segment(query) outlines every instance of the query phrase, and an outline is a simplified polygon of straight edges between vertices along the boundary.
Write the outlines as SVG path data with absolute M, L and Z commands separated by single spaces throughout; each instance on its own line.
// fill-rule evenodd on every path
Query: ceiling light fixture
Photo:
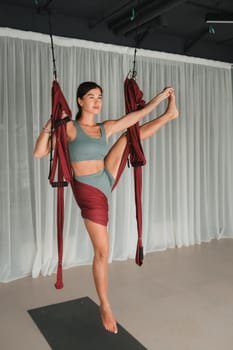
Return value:
M 215 34 L 215 29 L 210 23 L 209 28 L 209 34 Z

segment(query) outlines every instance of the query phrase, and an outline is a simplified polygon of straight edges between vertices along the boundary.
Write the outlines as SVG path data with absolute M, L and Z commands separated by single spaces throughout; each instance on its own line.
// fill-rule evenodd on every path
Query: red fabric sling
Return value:
M 138 238 L 136 254 L 135 260 L 138 265 L 141 266 L 143 262 L 143 255 L 142 232 L 142 207 L 141 203 L 142 183 L 142 170 L 141 166 L 146 164 L 146 161 L 141 144 L 139 133 L 139 122 L 127 129 L 127 142 L 126 147 L 124 151 L 122 159 L 115 182 L 113 186 L 113 190 L 115 188 L 126 165 L 129 155 L 130 157 L 130 162 L 134 168 L 135 197 Z M 124 83 L 125 103 L 126 114 L 144 107 L 145 103 L 143 99 L 143 92 L 139 88 L 135 80 L 127 78 Z
M 52 123 L 52 127 L 56 140 L 54 152 L 53 160 L 49 176 L 49 180 L 52 186 L 57 188 L 57 230 L 58 252 L 58 257 L 57 280 L 54 286 L 58 289 L 63 288 L 62 271 L 63 242 L 64 211 L 64 186 L 66 186 L 68 182 L 72 182 L 72 174 L 68 150 L 66 131 L 66 124 L 62 122 L 62 111 L 64 110 L 68 116 L 72 116 L 71 111 L 57 81 L 54 79 L 52 86 L 52 112 L 51 117 Z M 58 181 L 54 183 L 54 179 L 56 172 L 57 168 L 57 177 Z

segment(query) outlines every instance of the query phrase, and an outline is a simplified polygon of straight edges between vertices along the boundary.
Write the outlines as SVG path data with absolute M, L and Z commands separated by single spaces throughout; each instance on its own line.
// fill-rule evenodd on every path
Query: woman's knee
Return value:
M 113 145 L 107 155 L 106 158 L 107 159 L 113 155 L 113 153 L 116 158 L 121 152 L 123 153 L 125 147 L 127 142 L 127 132 L 124 132 Z
M 108 247 L 99 247 L 94 249 L 94 258 L 100 260 L 108 260 L 109 252 L 109 251 Z
M 87 220 L 85 220 L 85 225 L 90 237 L 94 251 L 94 256 L 100 259 L 108 258 L 109 250 L 109 240 L 108 236 L 107 229 L 106 227 Z

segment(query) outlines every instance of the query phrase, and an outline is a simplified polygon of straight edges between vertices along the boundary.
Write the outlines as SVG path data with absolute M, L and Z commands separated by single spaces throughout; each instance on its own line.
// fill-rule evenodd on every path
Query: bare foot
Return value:
M 179 113 L 177 108 L 175 98 L 175 94 L 173 93 L 171 93 L 169 97 L 168 105 L 167 107 L 166 114 L 170 121 L 171 120 L 172 120 L 178 117 Z
M 100 305 L 100 312 L 104 328 L 108 331 L 112 333 L 116 334 L 118 333 L 118 329 L 117 326 L 116 321 L 112 313 L 110 305 L 102 305 L 104 304 Z

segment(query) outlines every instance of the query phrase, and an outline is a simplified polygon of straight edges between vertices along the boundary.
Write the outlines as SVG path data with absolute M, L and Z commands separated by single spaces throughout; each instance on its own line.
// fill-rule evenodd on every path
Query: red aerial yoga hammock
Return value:
M 139 133 L 139 122 L 127 129 L 127 144 L 125 149 L 123 155 L 116 179 L 112 189 L 114 189 L 117 184 L 122 173 L 126 165 L 129 156 L 130 162 L 134 169 L 135 200 L 136 208 L 136 216 L 137 222 L 138 238 L 136 254 L 135 260 L 138 265 L 141 266 L 143 262 L 143 256 L 142 233 L 142 207 L 141 203 L 142 183 L 142 170 L 141 166 L 146 164 L 146 161 L 141 144 Z M 144 107 L 145 103 L 143 99 L 143 92 L 139 88 L 136 82 L 133 78 L 126 78 L 124 84 L 125 104 L 126 114 Z
M 58 257 L 57 280 L 54 286 L 58 289 L 63 288 L 62 271 L 63 242 L 64 209 L 64 186 L 67 186 L 67 182 L 72 182 L 72 176 L 71 165 L 69 159 L 68 147 L 66 133 L 66 122 L 70 120 L 69 116 L 62 120 L 62 111 L 65 111 L 68 116 L 72 115 L 69 107 L 57 81 L 54 79 L 52 86 L 52 112 L 51 116 L 52 124 L 52 129 L 51 142 L 53 142 L 53 134 L 55 135 L 56 141 L 53 158 L 49 159 L 51 163 L 50 167 L 49 180 L 52 186 L 57 188 L 57 230 L 58 252 Z M 58 181 L 54 182 L 55 173 L 57 168 L 57 177 Z M 52 144 L 51 149 L 52 151 Z

